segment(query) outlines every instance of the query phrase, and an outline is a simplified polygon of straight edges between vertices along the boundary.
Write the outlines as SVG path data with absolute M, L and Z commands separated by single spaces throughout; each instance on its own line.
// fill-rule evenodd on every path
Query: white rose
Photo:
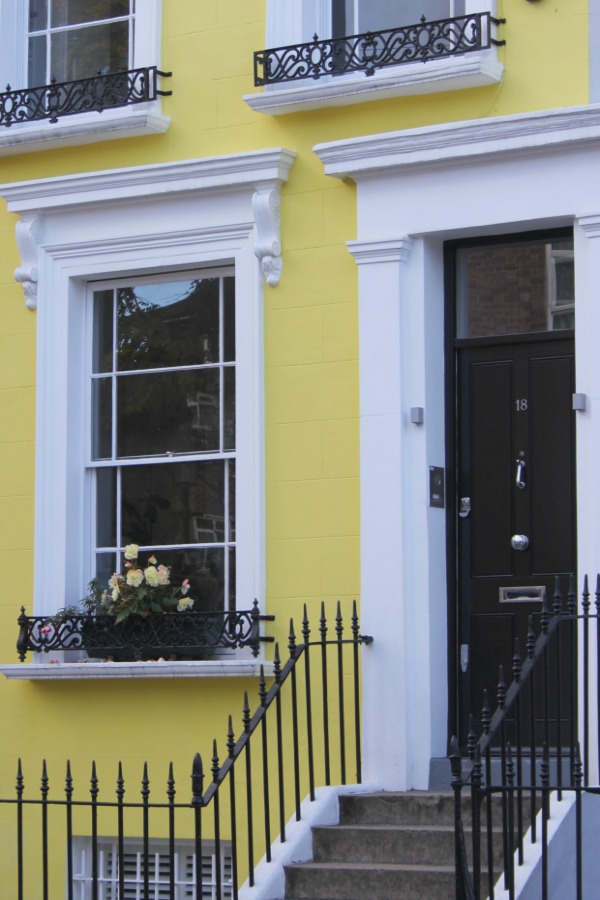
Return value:
M 148 566 L 144 571 L 144 576 L 147 583 L 152 587 L 157 586 L 160 582 L 159 578 L 159 574 L 155 566 Z
M 126 580 L 129 585 L 136 587 L 142 584 L 144 579 L 144 575 L 141 569 L 132 569 L 128 571 Z
M 129 560 L 136 559 L 138 555 L 139 551 L 139 545 L 135 544 L 130 544 L 125 547 L 124 554 L 125 558 Z

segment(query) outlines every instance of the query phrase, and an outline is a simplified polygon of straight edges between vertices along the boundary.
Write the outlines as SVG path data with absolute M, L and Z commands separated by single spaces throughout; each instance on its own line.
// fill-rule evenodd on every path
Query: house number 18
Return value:
M 515 399 L 516 411 L 518 412 L 527 411 L 528 407 L 528 402 L 527 398 Z

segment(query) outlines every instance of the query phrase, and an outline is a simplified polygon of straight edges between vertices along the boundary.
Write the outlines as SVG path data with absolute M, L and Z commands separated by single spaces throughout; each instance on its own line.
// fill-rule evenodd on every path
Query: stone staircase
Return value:
M 455 900 L 454 863 L 454 799 L 450 792 L 406 792 L 346 795 L 340 797 L 340 824 L 335 826 L 313 827 L 313 861 L 285 866 L 285 900 Z M 494 870 L 499 873 L 502 867 L 498 859 Z M 502 842 L 493 841 L 500 848 Z

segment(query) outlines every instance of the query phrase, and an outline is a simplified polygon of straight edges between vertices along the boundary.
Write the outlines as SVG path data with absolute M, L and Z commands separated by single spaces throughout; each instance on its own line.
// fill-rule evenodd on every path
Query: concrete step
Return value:
M 440 865 L 454 866 L 454 828 L 449 826 L 436 825 L 340 825 L 313 827 L 313 860 L 318 862 L 397 863 Z M 502 861 L 501 830 L 494 830 L 494 868 L 498 867 Z M 470 830 L 465 829 L 468 855 L 471 859 L 472 838 Z
M 370 794 L 342 795 L 340 799 L 340 824 L 347 825 L 353 824 L 360 825 L 378 824 L 401 825 L 424 825 L 431 824 L 454 827 L 454 794 L 447 792 L 410 791 L 406 792 L 379 792 Z M 492 802 L 493 817 L 492 821 L 493 827 L 500 827 L 502 820 L 502 810 L 501 799 L 497 795 Z M 466 791 L 462 797 L 461 804 L 465 825 L 470 822 L 471 798 Z M 485 802 L 482 808 L 482 827 L 485 827 L 486 819 Z
M 449 866 L 398 865 L 386 864 L 369 865 L 356 863 L 318 863 L 314 862 L 286 867 L 286 900 L 368 900 L 435 900 L 455 900 L 454 868 Z

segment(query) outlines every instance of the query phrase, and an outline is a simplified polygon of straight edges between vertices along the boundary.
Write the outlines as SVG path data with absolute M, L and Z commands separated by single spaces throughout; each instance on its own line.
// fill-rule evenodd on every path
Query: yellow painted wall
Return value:
M 163 86 L 173 90 L 162 110 L 173 119 L 167 134 L 0 158 L 0 183 L 282 146 L 298 153 L 282 198 L 283 277 L 278 288 L 265 288 L 266 521 L 267 607 L 278 619 L 269 629 L 285 644 L 290 615 L 301 616 L 300 601 L 306 601 L 315 625 L 321 601 L 349 600 L 359 594 L 359 528 L 358 353 L 356 267 L 344 243 L 356 236 L 354 187 L 326 177 L 312 147 L 318 142 L 439 123 L 582 104 L 588 102 L 587 7 L 585 0 L 501 0 L 499 12 L 508 19 L 501 32 L 507 43 L 499 54 L 507 69 L 501 85 L 464 91 L 400 98 L 276 117 L 254 113 L 241 98 L 252 91 L 252 51 L 264 47 L 264 0 L 164 0 L 162 67 L 174 74 Z M 198 748 L 209 761 L 212 737 L 219 734 L 222 753 L 228 712 L 236 713 L 239 728 L 243 690 L 256 688 L 240 680 L 12 683 L 0 678 L 0 792 L 13 785 L 15 757 L 22 755 L 28 778 L 37 778 L 40 757 L 47 756 L 52 776 L 60 776 L 66 756 L 75 761 L 81 779 L 91 758 L 113 773 L 119 756 L 133 772 L 148 758 L 154 775 L 165 760 L 173 759 L 187 791 L 191 757 Z M 15 217 L 0 211 L 0 573 L 0 653 L 3 662 L 16 662 L 17 615 L 22 604 L 31 609 L 32 581 L 35 350 L 36 314 L 25 309 L 21 288 L 12 275 L 20 263 L 15 241 Z

